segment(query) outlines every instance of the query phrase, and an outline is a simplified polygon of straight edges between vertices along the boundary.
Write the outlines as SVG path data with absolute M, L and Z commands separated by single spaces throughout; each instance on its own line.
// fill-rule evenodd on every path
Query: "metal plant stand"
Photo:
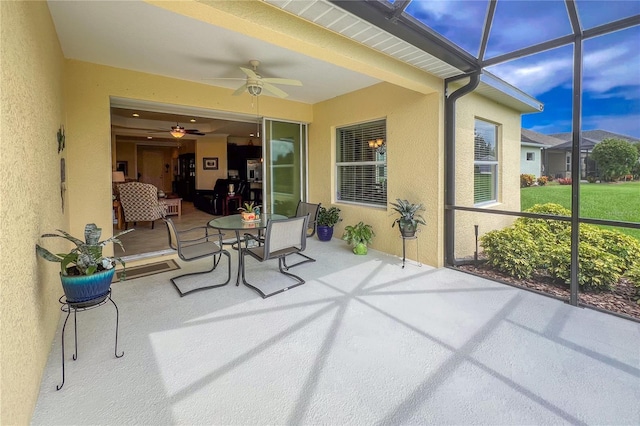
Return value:
M 61 303 L 61 310 L 67 313 L 63 326 L 61 339 L 62 353 L 62 383 L 55 388 L 59 390 L 63 387 L 65 380 L 65 351 L 64 338 L 67 322 L 72 311 L 74 314 L 74 329 L 75 351 L 72 358 L 77 361 L 78 353 L 77 322 L 77 312 L 92 309 L 104 305 L 110 301 L 116 309 L 116 322 L 115 345 L 114 354 L 116 358 L 120 358 L 124 355 L 123 351 L 119 356 L 117 352 L 118 344 L 119 312 L 117 306 L 111 297 L 111 288 L 108 293 L 97 298 L 81 302 L 68 302 L 63 294 L 58 301 Z
M 402 267 L 404 270 L 406 258 L 406 241 L 409 240 L 416 240 L 416 257 L 418 260 L 418 266 L 422 266 L 421 262 L 419 260 L 419 251 L 418 238 L 417 234 L 420 230 L 416 230 L 416 234 L 414 235 L 415 236 L 407 237 L 401 234 L 402 242 Z

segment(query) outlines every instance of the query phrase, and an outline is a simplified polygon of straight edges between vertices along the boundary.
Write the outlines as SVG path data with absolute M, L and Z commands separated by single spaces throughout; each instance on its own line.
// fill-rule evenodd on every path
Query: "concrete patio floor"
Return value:
M 168 278 L 190 270 L 206 267 L 205 262 L 181 263 L 184 269 L 113 284 L 113 298 L 120 310 L 119 350 L 125 351 L 123 358 L 114 358 L 115 309 L 109 305 L 78 313 L 78 360 L 73 361 L 73 323 L 67 325 L 65 386 L 56 392 L 61 376 L 60 334 L 63 316 L 48 360 L 32 424 L 321 424 L 344 425 L 391 424 L 640 424 L 640 324 L 569 304 L 457 271 L 409 264 L 402 270 L 400 259 L 371 250 L 368 256 L 355 256 L 340 239 L 326 244 L 310 238 L 307 253 L 319 260 L 291 270 L 307 280 L 306 284 L 264 300 L 248 287 L 231 285 L 179 297 Z M 287 280 L 277 272 L 277 261 L 261 264 L 249 260 L 247 276 L 250 282 Z M 217 270 L 205 279 L 219 279 L 222 272 Z M 236 253 L 232 253 L 232 273 L 236 267 Z

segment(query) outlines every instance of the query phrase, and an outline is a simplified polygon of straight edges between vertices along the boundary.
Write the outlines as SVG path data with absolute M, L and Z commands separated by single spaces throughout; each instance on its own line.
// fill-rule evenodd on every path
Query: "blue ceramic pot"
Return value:
M 115 273 L 115 267 L 92 275 L 70 276 L 61 275 L 62 285 L 67 301 L 71 303 L 78 303 L 100 298 L 106 298 L 110 288 L 113 277 Z
M 317 225 L 317 235 L 319 240 L 322 241 L 329 241 L 332 239 L 333 231 L 333 227 L 321 225 Z

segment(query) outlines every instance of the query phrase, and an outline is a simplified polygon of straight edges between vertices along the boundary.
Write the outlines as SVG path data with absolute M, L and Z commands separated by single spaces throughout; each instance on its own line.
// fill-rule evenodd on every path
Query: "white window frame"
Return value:
M 526 152 L 526 161 L 535 161 L 535 152 Z
M 340 203 L 360 205 L 369 207 L 382 208 L 387 208 L 387 179 L 388 175 L 387 160 L 386 118 L 368 122 L 338 127 L 336 128 L 335 197 L 336 202 Z M 342 150 L 342 133 L 347 132 L 358 132 L 362 132 L 361 136 L 355 137 L 349 141 L 355 151 L 356 147 L 362 151 L 361 159 L 354 161 L 339 161 Z M 345 195 L 340 189 L 344 187 L 341 178 L 346 172 L 354 172 L 358 170 L 368 170 L 373 168 L 357 181 L 353 183 L 360 187 L 350 193 L 358 195 Z M 368 139 L 382 140 L 383 144 L 382 148 L 371 148 L 368 144 Z
M 499 141 L 499 133 L 498 124 L 476 118 L 474 129 L 478 129 L 480 123 L 483 127 L 488 126 L 492 126 L 493 130 L 494 158 L 493 160 L 483 159 L 485 160 L 476 159 L 475 144 L 475 130 L 474 133 L 474 172 L 473 176 L 474 182 L 474 207 L 497 203 L 498 201 L 499 166 L 499 154 L 498 154 L 500 146 Z M 492 185 L 491 192 L 493 196 L 489 199 L 486 199 L 476 202 L 476 197 L 475 190 L 476 182 L 475 182 L 477 174 L 488 174 L 492 175 Z M 490 170 L 488 173 L 484 171 L 476 174 L 476 169 L 487 169 L 487 166 Z

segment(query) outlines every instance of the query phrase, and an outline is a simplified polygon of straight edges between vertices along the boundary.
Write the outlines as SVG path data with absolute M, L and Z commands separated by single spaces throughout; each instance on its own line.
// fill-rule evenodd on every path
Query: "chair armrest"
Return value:
M 221 244 L 222 242 L 223 233 L 215 232 L 217 233 L 210 233 L 212 228 L 205 226 L 198 226 L 186 230 L 176 231 L 179 236 L 195 232 L 196 231 L 202 232 L 204 229 L 204 236 L 196 238 L 186 239 L 180 238 L 182 243 L 195 243 L 199 242 L 208 241 L 217 237 L 219 243 Z
M 205 229 L 205 234 L 208 234 L 209 229 L 213 229 L 206 226 L 197 226 L 199 227 L 195 227 L 183 230 L 177 231 L 178 234 L 181 234 L 197 230 Z

